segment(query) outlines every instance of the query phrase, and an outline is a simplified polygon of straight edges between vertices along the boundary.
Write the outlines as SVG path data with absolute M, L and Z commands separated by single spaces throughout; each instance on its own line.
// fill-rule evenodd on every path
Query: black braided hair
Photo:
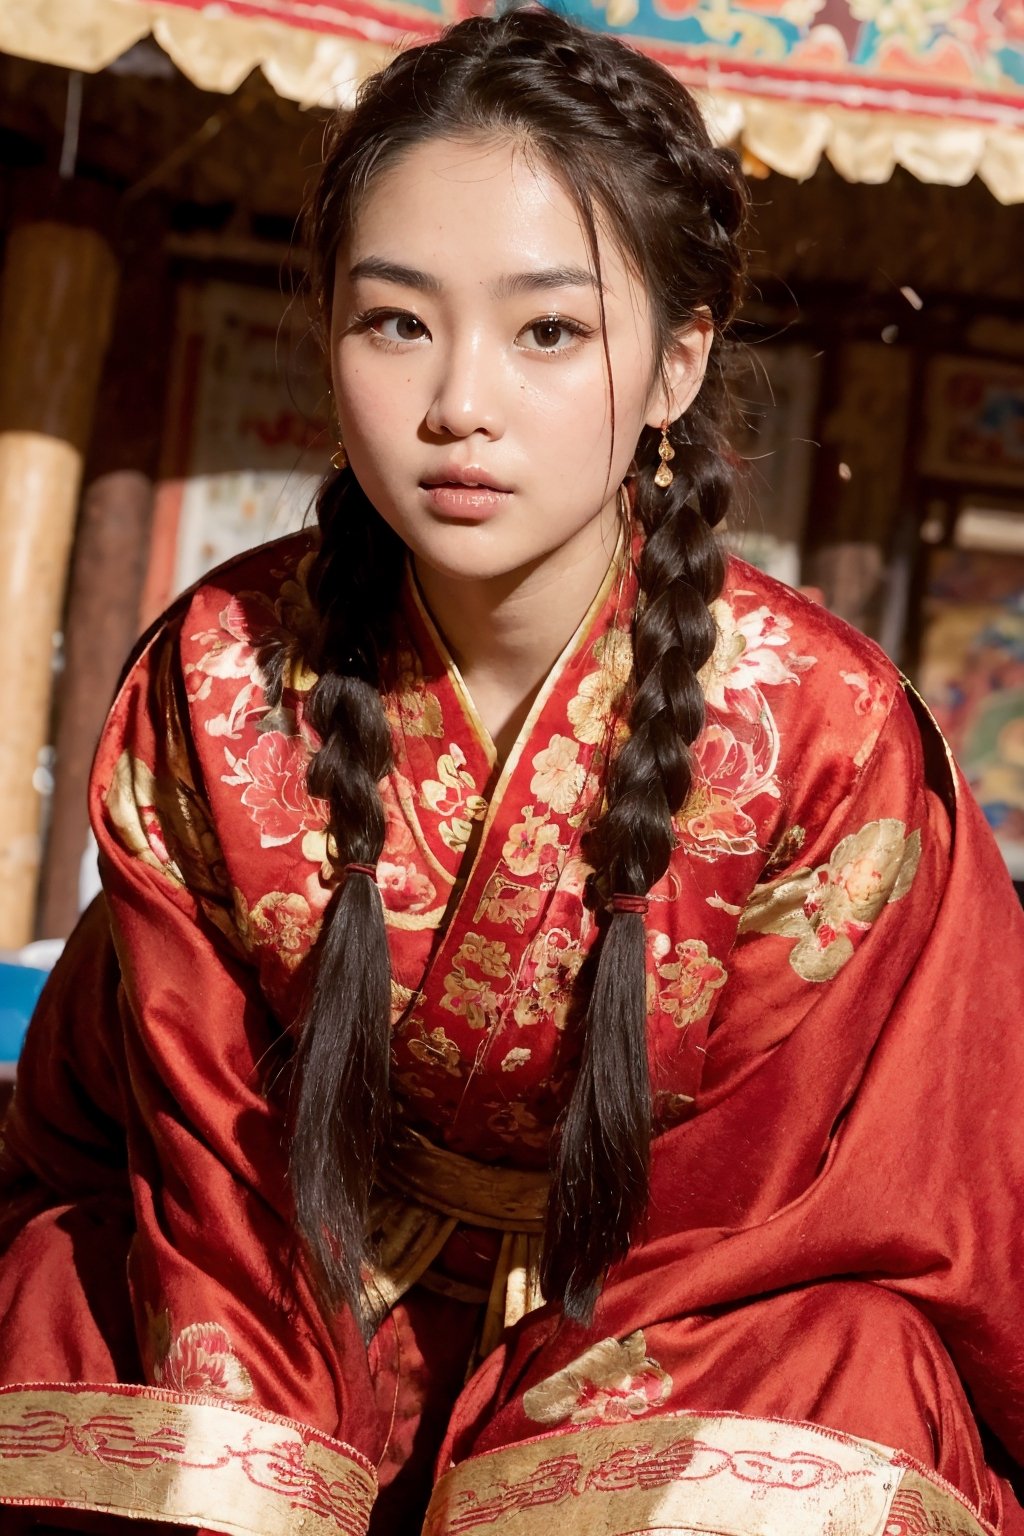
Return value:
M 683 423 L 672 423 L 675 478 L 665 492 L 653 485 L 660 433 L 646 428 L 636 449 L 635 514 L 644 531 L 629 737 L 612 765 L 606 811 L 589 838 L 601 927 L 595 976 L 583 1026 L 579 1072 L 557 1141 L 545 1247 L 543 1286 L 575 1319 L 587 1318 L 607 1267 L 626 1252 L 646 1209 L 651 1110 L 646 1038 L 645 930 L 640 912 L 606 911 L 611 893 L 642 895 L 665 873 L 673 845 L 672 820 L 691 788 L 689 747 L 704 723 L 698 672 L 714 645 L 709 603 L 722 587 L 723 565 L 711 530 L 726 511 L 731 473 L 722 430 L 726 400 L 721 349 L 741 291 L 743 265 L 737 242 L 746 207 L 745 188 L 731 153 L 713 147 L 692 97 L 663 68 L 614 39 L 590 33 L 551 12 L 534 7 L 457 23 L 434 42 L 405 52 L 363 86 L 354 112 L 332 124 L 309 217 L 310 282 L 326 344 L 336 255 L 364 194 L 384 167 L 429 138 L 511 134 L 528 142 L 576 202 L 599 279 L 598 222 L 618 244 L 649 295 L 662 374 L 673 338 L 701 322 L 715 329 L 707 376 Z M 329 803 L 330 857 L 340 877 L 317 942 L 294 1079 L 291 1172 L 297 1219 L 326 1306 L 357 1303 L 370 1184 L 390 1139 L 388 951 L 380 897 L 364 874 L 344 874 L 346 865 L 376 862 L 385 827 L 377 783 L 391 766 L 391 744 L 379 690 L 403 552 L 347 467 L 327 481 L 319 500 L 320 547 L 310 586 L 320 621 L 305 658 L 319 676 L 308 707 L 322 744 L 310 766 L 310 789 Z

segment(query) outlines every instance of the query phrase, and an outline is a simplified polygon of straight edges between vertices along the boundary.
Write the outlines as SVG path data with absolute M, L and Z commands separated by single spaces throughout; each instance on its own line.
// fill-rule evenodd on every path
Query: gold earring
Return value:
M 667 430 L 668 423 L 664 422 L 661 431 L 661 441 L 658 448 L 658 455 L 661 462 L 654 476 L 655 484 L 665 490 L 672 482 L 674 478 L 673 472 L 669 467 L 669 461 L 675 457 L 675 451 L 669 440 Z
M 330 461 L 333 467 L 339 471 L 347 467 L 348 461 L 344 446 L 341 442 L 339 437 L 338 445 L 335 451 L 331 456 Z

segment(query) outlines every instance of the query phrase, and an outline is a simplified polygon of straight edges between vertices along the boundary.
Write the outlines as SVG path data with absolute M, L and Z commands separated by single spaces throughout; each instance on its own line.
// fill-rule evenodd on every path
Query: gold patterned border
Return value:
M 0 1505 L 80 1509 L 204 1528 L 231 1536 L 294 1536 L 300 1526 L 303 1536 L 364 1536 L 377 1487 L 373 1466 L 352 1448 L 310 1427 L 266 1412 L 144 1386 L 43 1383 L 0 1388 Z
M 875 1536 L 892 1529 L 920 1536 L 993 1536 L 992 1528 L 977 1516 L 959 1493 L 899 1451 L 807 1424 L 734 1415 L 706 1416 L 682 1413 L 649 1420 L 588 1427 L 532 1440 L 464 1461 L 440 1479 L 431 1502 L 422 1536 L 479 1536 L 492 1531 L 508 1536 L 633 1536 L 640 1531 L 653 1536 L 748 1536 L 754 1532 L 788 1536 Z

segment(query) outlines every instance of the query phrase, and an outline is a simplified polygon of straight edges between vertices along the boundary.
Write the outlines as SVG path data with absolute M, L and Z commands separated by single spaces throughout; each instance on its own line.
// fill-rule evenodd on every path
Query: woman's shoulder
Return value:
M 807 729 L 819 730 L 824 722 L 833 727 L 846 720 L 854 730 L 858 721 L 883 717 L 903 694 L 903 680 L 898 669 L 877 643 L 850 624 L 828 611 L 821 602 L 735 557 L 731 557 L 722 594 L 711 607 L 720 636 L 711 670 L 765 689 L 774 706 Z
M 255 652 L 273 636 L 288 639 L 300 638 L 312 618 L 305 578 L 317 550 L 316 530 L 305 530 L 240 553 L 210 571 L 178 596 L 146 629 L 131 652 L 122 675 L 123 683 L 142 659 L 155 649 L 178 648 L 194 664 L 194 650 L 215 643 L 220 654 L 230 650 L 233 660 L 240 660 L 243 653 Z

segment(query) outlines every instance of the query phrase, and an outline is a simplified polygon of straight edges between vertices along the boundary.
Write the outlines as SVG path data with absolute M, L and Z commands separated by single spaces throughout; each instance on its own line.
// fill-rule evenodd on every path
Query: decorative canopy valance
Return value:
M 824 153 L 846 178 L 862 182 L 885 181 L 898 163 L 926 181 L 960 185 L 977 173 L 1003 202 L 1024 201 L 1024 0 L 570 0 L 566 8 L 588 24 L 614 32 L 665 63 L 702 94 L 719 137 L 741 143 L 754 161 L 798 179 L 810 175 Z M 307 105 L 345 105 L 360 82 L 393 48 L 434 36 L 444 24 L 478 8 L 469 0 L 147 0 L 5 0 L 0 10 L 0 50 L 78 69 L 98 71 L 150 32 L 181 69 L 201 87 L 230 93 L 258 65 L 279 93 Z

